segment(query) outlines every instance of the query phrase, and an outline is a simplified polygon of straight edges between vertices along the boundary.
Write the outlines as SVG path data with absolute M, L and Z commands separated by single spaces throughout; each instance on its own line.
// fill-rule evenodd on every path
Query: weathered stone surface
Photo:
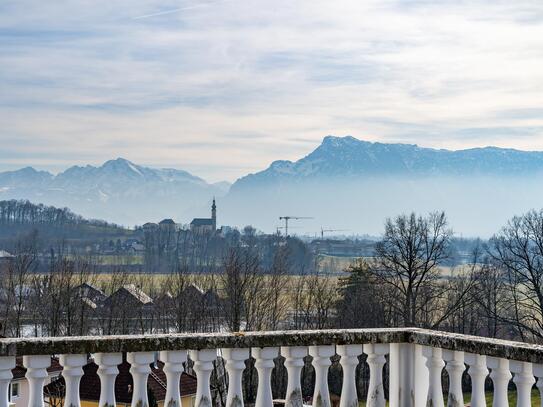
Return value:
M 0 339 L 0 356 L 44 355 L 53 354 L 75 354 L 105 352 L 127 352 L 173 350 L 194 350 L 224 348 L 239 348 L 284 346 L 339 345 L 377 343 L 412 343 L 480 354 L 516 360 L 543 363 L 543 346 L 532 344 L 412 328 L 388 329 L 320 330 L 228 333 L 138 335 L 90 337 L 26 338 L 12 338 Z
M 450 333 L 446 332 L 409 328 L 409 342 L 428 346 L 439 347 L 443 349 L 461 351 L 489 356 L 500 357 L 512 360 L 524 361 L 536 363 L 543 363 L 543 345 L 541 345 L 475 336 Z
M 134 335 L 42 338 L 16 338 L 0 339 L 0 356 L 73 353 L 118 352 L 126 352 L 172 350 L 188 349 L 193 350 L 224 348 L 239 348 L 285 346 L 302 346 L 340 344 L 375 343 L 406 342 L 409 334 L 403 329 L 365 329 L 363 330 L 323 330 L 223 333 L 183 334 Z

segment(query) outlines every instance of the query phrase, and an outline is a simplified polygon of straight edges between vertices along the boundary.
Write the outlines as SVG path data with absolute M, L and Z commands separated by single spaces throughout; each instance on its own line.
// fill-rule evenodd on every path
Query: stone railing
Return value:
M 16 356 L 22 356 L 30 389 L 29 407 L 43 407 L 43 386 L 51 355 L 58 355 L 65 381 L 65 395 L 64 406 L 80 407 L 79 385 L 88 354 L 92 354 L 97 365 L 101 384 L 100 407 L 115 406 L 114 383 L 122 357 L 122 352 L 126 352 L 133 380 L 132 406 L 144 407 L 148 405 L 146 383 L 157 351 L 164 366 L 167 382 L 166 402 L 168 407 L 180 406 L 179 379 L 188 356 L 193 362 L 197 380 L 196 407 L 211 407 L 210 377 L 215 359 L 220 354 L 224 360 L 228 378 L 227 407 L 243 407 L 242 378 L 246 358 L 253 357 L 258 375 L 256 407 L 272 407 L 271 376 L 275 358 L 281 355 L 285 358 L 288 380 L 285 398 L 288 407 L 301 407 L 302 403 L 300 376 L 305 356 L 311 356 L 315 372 L 314 406 L 329 407 L 330 403 L 327 377 L 332 355 L 339 355 L 343 374 L 340 407 L 353 407 L 358 405 L 355 374 L 360 355 L 365 352 L 370 373 L 367 407 L 386 406 L 383 378 L 384 364 L 389 363 L 389 387 L 388 402 L 391 407 L 444 406 L 442 371 L 447 370 L 448 383 L 448 406 L 462 406 L 468 403 L 474 407 L 486 406 L 484 381 L 489 374 L 493 384 L 493 407 L 508 406 L 509 381 L 514 381 L 518 407 L 531 407 L 532 386 L 537 382 L 538 390 L 543 391 L 543 346 L 417 329 L 363 329 L 351 330 L 256 332 L 225 334 L 194 334 L 13 339 L 0 339 L 0 407 L 8 407 L 8 388 Z M 466 365 L 471 381 L 470 397 L 463 395 L 462 378 Z

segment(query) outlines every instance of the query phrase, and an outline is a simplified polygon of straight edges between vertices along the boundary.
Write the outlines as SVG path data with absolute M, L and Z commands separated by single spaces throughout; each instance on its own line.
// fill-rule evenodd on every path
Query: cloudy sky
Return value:
M 211 181 L 228 180 L 263 168 L 276 159 L 297 159 L 314 149 L 325 135 L 351 135 L 366 140 L 415 143 L 425 146 L 452 148 L 493 145 L 543 151 L 543 5 L 542 1 L 427 1 L 215 0 L 185 1 L 115 0 L 1 0 L 0 11 L 0 171 L 29 165 L 58 172 L 72 164 L 97 163 L 120 156 L 144 165 L 184 168 Z

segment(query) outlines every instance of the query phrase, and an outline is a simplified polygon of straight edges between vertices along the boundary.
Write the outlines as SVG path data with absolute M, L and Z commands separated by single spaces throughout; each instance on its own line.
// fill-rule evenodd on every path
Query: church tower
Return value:
M 212 228 L 213 232 L 217 231 L 216 230 L 217 225 L 216 222 L 216 205 L 215 198 L 213 198 L 213 201 L 211 209 Z

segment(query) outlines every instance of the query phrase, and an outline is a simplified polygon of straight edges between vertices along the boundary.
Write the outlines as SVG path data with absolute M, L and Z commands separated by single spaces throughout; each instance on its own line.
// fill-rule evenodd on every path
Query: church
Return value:
M 216 218 L 216 213 L 217 209 L 216 205 L 215 198 L 213 198 L 213 202 L 211 208 L 211 218 L 194 218 L 190 224 L 190 229 L 193 233 L 200 234 L 215 233 L 217 229 Z

